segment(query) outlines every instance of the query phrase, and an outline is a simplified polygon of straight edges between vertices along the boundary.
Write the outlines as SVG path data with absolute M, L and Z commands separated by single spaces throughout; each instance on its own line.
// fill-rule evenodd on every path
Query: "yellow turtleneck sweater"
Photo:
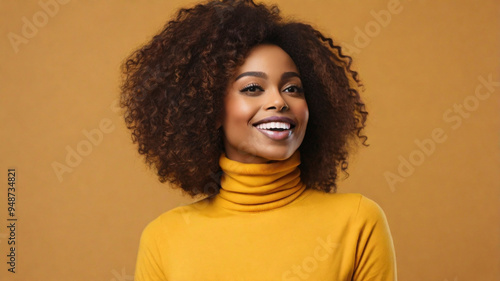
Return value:
M 220 165 L 223 171 L 220 194 L 189 205 L 175 208 L 158 217 L 144 229 L 141 239 L 134 281 L 168 280 L 173 281 L 207 281 L 280 280 L 298 281 L 302 280 L 333 281 L 353 280 L 358 281 L 396 281 L 395 257 L 391 235 L 383 212 L 377 204 L 359 194 L 332 194 L 306 188 L 300 180 L 300 157 L 297 151 L 292 157 L 284 161 L 267 164 L 245 164 L 231 160 L 222 155 L 220 159 Z

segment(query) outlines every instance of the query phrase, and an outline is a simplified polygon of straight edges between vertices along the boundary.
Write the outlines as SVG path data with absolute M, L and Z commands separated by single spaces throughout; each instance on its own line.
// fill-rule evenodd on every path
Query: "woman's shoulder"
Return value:
M 314 201 L 313 203 L 316 205 L 322 205 L 340 208 L 353 207 L 357 207 L 361 202 L 364 198 L 370 200 L 361 194 L 357 193 L 330 193 L 319 190 L 313 189 L 309 189 L 308 192 L 309 193 L 305 199 L 306 201 Z M 306 204 L 310 204 L 309 202 Z
M 192 203 L 175 207 L 161 214 L 151 221 L 148 224 L 144 230 L 146 232 L 153 232 L 158 233 L 162 230 L 169 229 L 171 230 L 179 227 L 183 225 L 189 225 L 193 216 L 199 213 L 204 211 L 208 211 L 212 198 L 205 198 Z
M 311 190 L 308 197 L 311 202 L 307 202 L 308 205 L 315 205 L 321 208 L 331 211 L 339 212 L 356 216 L 357 218 L 361 217 L 367 219 L 376 219 L 383 215 L 384 217 L 383 211 L 379 205 L 373 200 L 359 193 L 328 193 L 317 190 Z

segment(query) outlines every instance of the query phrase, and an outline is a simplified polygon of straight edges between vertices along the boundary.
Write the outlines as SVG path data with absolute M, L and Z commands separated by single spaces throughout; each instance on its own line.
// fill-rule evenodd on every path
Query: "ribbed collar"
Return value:
M 300 171 L 298 167 L 300 163 L 300 155 L 297 150 L 289 159 L 272 163 L 264 164 L 248 164 L 230 160 L 223 153 L 219 160 L 219 164 L 223 172 L 221 179 L 221 188 L 219 193 L 215 198 L 215 204 L 225 208 L 240 211 L 247 211 L 251 212 L 268 210 L 278 208 L 290 203 L 303 193 L 306 187 L 301 181 L 300 176 Z

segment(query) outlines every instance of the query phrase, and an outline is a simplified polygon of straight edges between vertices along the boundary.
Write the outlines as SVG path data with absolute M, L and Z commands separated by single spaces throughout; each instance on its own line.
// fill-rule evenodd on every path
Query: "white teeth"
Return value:
M 289 123 L 279 122 L 270 122 L 268 123 L 263 123 L 256 126 L 257 128 L 262 129 L 268 130 L 271 129 L 283 129 L 287 130 L 290 129 L 291 125 Z

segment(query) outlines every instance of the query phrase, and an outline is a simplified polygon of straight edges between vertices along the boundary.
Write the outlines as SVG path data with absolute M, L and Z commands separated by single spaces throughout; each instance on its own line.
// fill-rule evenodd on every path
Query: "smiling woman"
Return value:
M 276 45 L 264 44 L 257 46 L 250 51 L 245 61 L 236 72 L 236 78 L 229 84 L 224 101 L 225 112 L 222 123 L 225 152 L 228 158 L 245 163 L 265 163 L 272 161 L 288 159 L 299 147 L 304 137 L 308 120 L 309 112 L 298 70 L 290 56 Z
M 309 25 L 282 20 L 276 7 L 270 7 L 247 0 L 208 1 L 189 9 L 183 9 L 146 45 L 132 54 L 123 65 L 124 79 L 121 104 L 126 110 L 125 121 L 147 162 L 156 168 L 160 181 L 176 184 L 190 195 L 203 194 L 209 196 L 195 203 L 170 210 L 151 222 L 143 231 L 138 256 L 135 280 L 357 280 L 396 280 L 395 258 L 392 240 L 384 213 L 376 203 L 359 194 L 335 194 L 337 170 L 346 170 L 349 144 L 367 138 L 361 134 L 367 114 L 357 89 L 360 83 L 356 72 L 350 69 L 351 58 L 342 54 L 342 49 Z

